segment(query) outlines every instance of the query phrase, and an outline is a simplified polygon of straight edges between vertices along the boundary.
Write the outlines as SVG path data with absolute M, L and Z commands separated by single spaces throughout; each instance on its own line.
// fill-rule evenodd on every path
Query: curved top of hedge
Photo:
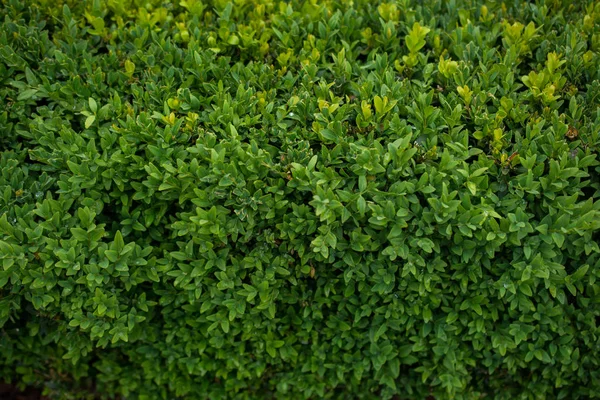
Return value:
M 92 387 L 103 396 L 134 399 L 211 398 L 398 398 L 590 398 L 600 393 L 600 160 L 600 3 L 564 0 L 528 2 L 440 1 L 270 1 L 6 0 L 0 7 L 0 145 L 0 376 L 44 386 L 50 396 L 80 398 Z

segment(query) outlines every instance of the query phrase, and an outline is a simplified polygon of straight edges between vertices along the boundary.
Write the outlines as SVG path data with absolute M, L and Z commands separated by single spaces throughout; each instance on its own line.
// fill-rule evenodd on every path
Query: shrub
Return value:
M 568 0 L 486 2 L 473 0 L 390 1 L 344 0 L 275 2 L 268 0 L 213 1 L 5 0 L 0 28 L 1 167 L 0 184 L 0 377 L 39 387 L 55 398 L 103 397 L 135 399 L 302 398 L 471 399 L 598 398 L 600 391 L 600 158 L 600 3 Z

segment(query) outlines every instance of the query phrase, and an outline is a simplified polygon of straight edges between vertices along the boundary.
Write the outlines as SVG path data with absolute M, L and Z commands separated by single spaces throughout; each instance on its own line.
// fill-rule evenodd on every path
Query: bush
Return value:
M 251 398 L 521 399 L 582 399 L 600 396 L 600 123 L 600 3 L 568 0 L 486 2 L 473 0 L 372 2 L 365 0 L 293 1 L 276 3 L 269 0 L 211 1 L 5 0 L 0 28 L 1 169 L 0 184 L 0 377 L 42 388 L 54 398 L 192 399 Z

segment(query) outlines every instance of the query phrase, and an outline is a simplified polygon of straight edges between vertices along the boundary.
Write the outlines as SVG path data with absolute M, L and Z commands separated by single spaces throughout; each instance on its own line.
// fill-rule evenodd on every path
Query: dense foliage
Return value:
M 50 397 L 81 399 L 92 393 L 108 398 L 144 399 L 299 398 L 496 399 L 583 399 L 600 397 L 600 2 L 572 0 L 507 1 L 455 0 L 398 0 L 384 3 L 366 0 L 282 1 L 2 0 L 0 12 L 0 377 L 43 388 Z

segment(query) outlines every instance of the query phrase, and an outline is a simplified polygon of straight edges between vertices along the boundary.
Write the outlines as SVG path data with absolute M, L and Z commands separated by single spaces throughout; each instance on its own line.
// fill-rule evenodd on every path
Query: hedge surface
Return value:
M 584 399 L 600 397 L 600 45 L 600 2 L 567 0 L 510 1 L 450 0 L 378 2 L 363 0 L 287 1 L 2 0 L 0 8 L 0 260 L 0 377 L 39 387 L 55 398 L 187 399 L 351 399 Z

